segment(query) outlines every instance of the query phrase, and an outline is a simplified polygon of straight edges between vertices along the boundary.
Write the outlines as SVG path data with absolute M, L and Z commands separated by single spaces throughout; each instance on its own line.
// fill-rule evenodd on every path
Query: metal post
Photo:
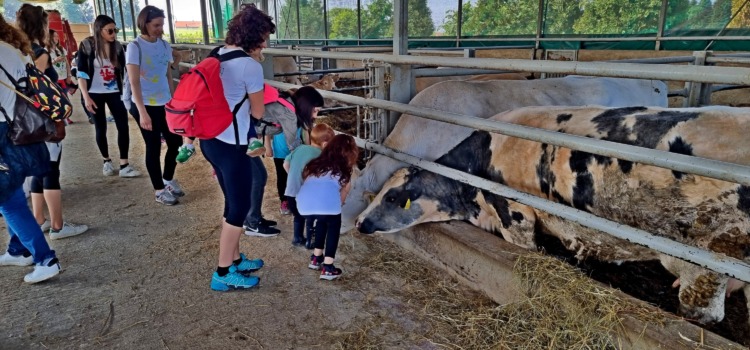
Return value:
M 358 46 L 361 45 L 362 33 L 361 11 L 361 0 L 357 0 L 357 39 L 358 37 L 357 44 Z
M 206 4 L 204 0 L 199 0 L 200 4 L 201 17 L 202 25 L 203 43 L 207 45 L 209 44 L 208 20 L 208 17 Z
M 301 39 L 301 31 L 300 12 L 300 3 L 299 5 L 300 0 L 296 0 L 296 13 L 297 25 L 298 35 L 298 39 Z M 301 41 L 299 40 L 297 41 L 298 45 L 301 45 Z
M 173 44 L 175 43 L 175 36 L 174 23 L 172 15 L 172 7 L 171 0 L 166 0 L 167 21 L 167 25 L 170 32 L 170 43 Z
M 457 28 L 456 37 L 456 47 L 460 47 L 460 43 L 462 32 L 462 26 L 461 26 L 463 15 L 462 6 L 463 8 L 463 0 L 458 0 L 457 19 L 457 25 L 456 30 Z
M 327 14 L 328 14 L 327 4 L 327 0 L 323 0 L 323 10 L 324 30 L 324 45 L 328 45 L 329 32 L 328 23 L 328 18 Z
M 538 0 L 538 13 L 537 20 L 536 37 L 534 49 L 537 50 L 540 48 L 540 40 L 539 40 L 542 36 L 544 28 L 545 10 L 544 12 L 545 0 Z
M 131 20 L 132 20 L 131 24 L 133 32 L 133 37 L 134 39 L 138 37 L 137 30 L 137 26 L 135 10 L 133 2 L 136 0 L 129 0 L 129 2 L 131 13 Z
M 700 98 L 702 94 L 706 84 L 697 82 L 686 82 L 685 88 L 688 93 L 683 105 L 685 107 L 698 107 L 700 104 Z M 695 58 L 693 65 L 697 65 L 704 66 L 705 64 L 707 53 L 706 51 L 694 51 L 693 55 Z
M 111 13 L 110 17 L 112 17 L 112 19 L 115 19 L 115 15 L 114 10 L 113 0 L 109 0 L 110 4 Z
M 94 7 L 95 13 L 98 17 L 99 13 L 100 15 L 99 6 L 98 0 L 96 0 L 92 3 L 94 3 Z M 4 13 L 4 7 L 1 12 L 3 15 Z
M 120 15 L 122 30 L 123 41 L 127 41 L 126 32 L 126 30 L 124 30 L 125 23 L 124 22 L 124 13 L 122 5 L 122 0 L 118 0 L 118 3 L 120 11 Z
M 415 86 L 411 66 L 407 64 L 397 64 L 392 66 L 391 70 L 390 89 L 390 95 L 391 101 L 404 103 L 408 103 L 415 91 Z M 394 0 L 394 26 L 393 49 L 393 55 L 408 55 L 408 0 Z M 387 124 L 387 131 L 390 132 L 395 125 L 400 115 L 398 112 L 390 112 Z M 389 83 L 387 77 L 385 82 Z
M 661 9 L 659 15 L 659 20 L 658 24 L 656 40 L 655 45 L 655 50 L 658 51 L 661 49 L 661 38 L 663 37 L 664 33 L 665 26 L 668 6 L 668 0 L 662 0 L 662 4 Z

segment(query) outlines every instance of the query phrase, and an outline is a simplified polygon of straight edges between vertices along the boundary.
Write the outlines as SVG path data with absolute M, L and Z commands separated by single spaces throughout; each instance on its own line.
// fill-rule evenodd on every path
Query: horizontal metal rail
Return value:
M 646 58 L 612 60 L 603 61 L 603 62 L 622 63 L 648 63 L 661 64 L 684 63 L 692 63 L 696 60 L 694 56 L 674 56 L 670 57 Z
M 492 120 L 477 118 L 473 116 L 436 110 L 383 100 L 364 98 L 350 95 L 318 90 L 323 97 L 335 99 L 343 102 L 386 109 L 394 111 L 485 131 L 492 132 L 591 153 L 635 162 L 737 183 L 750 186 L 750 167 L 731 163 L 645 148 L 540 129 Z M 274 81 L 265 81 L 271 85 L 283 89 L 293 88 L 298 86 Z
M 666 70 L 662 65 L 650 64 L 595 62 L 563 61 L 536 61 L 517 59 L 467 58 L 424 56 L 369 54 L 346 52 L 326 52 L 286 50 L 280 49 L 265 49 L 264 53 L 271 55 L 302 55 L 311 57 L 341 59 L 346 60 L 377 61 L 395 64 L 425 65 L 496 70 L 571 74 L 591 76 L 603 76 L 624 78 L 653 79 L 675 81 L 690 81 L 708 83 L 719 83 L 741 85 L 750 85 L 750 69 L 738 67 L 725 67 L 689 65 L 675 65 Z
M 448 68 L 444 69 L 430 68 L 423 68 L 414 70 L 414 77 L 432 77 L 455 76 L 477 75 L 488 74 L 516 73 L 517 72 L 505 71 L 492 70 L 476 69 Z
M 345 110 L 355 109 L 359 107 L 357 105 L 353 105 L 351 106 L 344 106 L 336 107 L 324 108 L 320 110 L 320 113 L 332 112 L 336 111 Z
M 706 63 L 719 63 L 740 64 L 750 64 L 750 58 L 746 57 L 714 57 L 708 56 L 705 60 Z
M 711 87 L 711 92 L 726 91 L 730 90 L 745 89 L 750 88 L 750 86 L 744 85 L 714 85 L 712 86 Z
M 338 73 L 349 72 L 362 72 L 366 70 L 365 68 L 336 68 L 338 69 L 314 70 L 306 70 L 294 72 L 278 73 L 274 73 L 274 76 L 291 76 L 299 75 L 322 74 Z
M 505 42 L 532 41 L 550 42 L 571 41 L 606 42 L 635 41 L 739 41 L 750 41 L 750 37 L 746 36 L 670 36 L 666 37 L 650 36 L 622 37 L 543 37 L 537 38 L 532 34 L 528 37 L 507 37 L 497 36 L 475 37 L 464 37 L 460 38 L 460 42 L 472 42 L 477 41 L 486 42 L 490 41 Z M 272 42 L 283 45 L 289 45 L 285 42 L 321 42 L 325 41 L 334 42 L 388 42 L 393 40 L 392 36 L 387 38 L 359 39 L 355 38 L 347 39 L 290 39 L 273 39 Z M 451 42 L 455 43 L 456 37 L 450 37 L 437 38 L 433 37 L 427 38 L 417 38 L 411 37 L 408 41 L 437 42 Z
M 740 260 L 658 236 L 653 235 L 648 232 L 599 217 L 589 213 L 519 191 L 492 181 L 457 170 L 385 147 L 378 144 L 355 138 L 358 146 L 458 181 L 502 196 L 522 204 L 527 205 L 580 224 L 606 233 L 629 242 L 644 246 L 662 253 L 694 263 L 712 270 L 746 282 L 750 282 L 750 264 Z

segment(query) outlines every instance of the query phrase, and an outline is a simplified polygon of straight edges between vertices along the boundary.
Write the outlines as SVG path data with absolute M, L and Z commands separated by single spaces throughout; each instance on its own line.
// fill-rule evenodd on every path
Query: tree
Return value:
M 364 9 L 362 9 L 362 27 L 361 29 L 363 38 L 376 38 L 393 37 L 393 4 L 391 0 L 374 0 Z
M 41 6 L 48 10 L 58 10 L 63 18 L 67 18 L 70 23 L 91 23 L 94 21 L 95 15 L 94 9 L 88 1 L 80 4 L 76 4 L 69 0 L 65 0 L 52 3 L 43 4 Z M 4 8 L 6 21 L 15 22 L 15 14 L 20 8 L 23 2 L 18 0 L 5 0 Z
M 587 34 L 634 34 L 657 33 L 659 14 L 662 0 L 638 0 L 630 1 L 608 0 L 585 0 L 580 2 L 583 12 L 580 18 L 573 26 L 576 33 Z
M 356 39 L 358 34 L 357 29 L 357 13 L 356 9 L 342 8 L 334 8 L 329 10 L 328 16 L 330 24 L 329 31 L 329 36 L 331 39 L 352 38 Z
M 408 31 L 410 37 L 423 37 L 432 36 L 435 30 L 434 24 L 431 18 L 432 14 L 431 11 L 427 5 L 427 0 L 408 0 Z
M 730 28 L 750 28 L 750 3 L 745 4 L 745 0 L 733 0 L 731 10 L 732 14 L 736 13 L 742 6 L 742 9 L 729 25 Z
M 322 0 L 288 0 L 280 7 L 280 16 L 277 36 L 282 39 L 295 39 L 299 37 L 303 38 L 324 38 L 323 13 Z M 299 1 L 299 14 L 301 35 L 298 34 L 297 20 L 297 1 Z

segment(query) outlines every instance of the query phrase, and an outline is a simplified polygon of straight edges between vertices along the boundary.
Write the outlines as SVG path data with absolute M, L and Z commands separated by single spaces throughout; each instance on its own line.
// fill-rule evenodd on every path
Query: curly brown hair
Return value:
M 28 37 L 22 32 L 16 28 L 6 22 L 5 18 L 0 14 L 0 40 L 9 44 L 19 50 L 25 55 L 31 55 L 32 51 L 30 43 Z
M 342 187 L 349 183 L 352 173 L 353 167 L 356 163 L 359 154 L 359 150 L 352 135 L 340 134 L 333 137 L 329 143 L 324 147 L 319 157 L 315 158 L 306 165 L 302 175 L 304 180 L 310 176 L 320 177 L 330 172 L 332 176 L 339 176 L 339 183 Z
M 40 45 L 44 45 L 46 41 L 48 20 L 48 15 L 44 8 L 40 6 L 31 5 L 26 3 L 21 6 L 16 15 L 16 23 L 19 29 L 26 34 L 31 41 L 37 41 Z
M 226 44 L 241 47 L 244 51 L 249 52 L 255 49 L 260 48 L 262 43 L 266 41 L 266 36 L 275 32 L 275 26 L 273 23 L 272 18 L 260 10 L 253 4 L 244 4 L 239 11 L 228 23 L 228 27 L 225 42 Z

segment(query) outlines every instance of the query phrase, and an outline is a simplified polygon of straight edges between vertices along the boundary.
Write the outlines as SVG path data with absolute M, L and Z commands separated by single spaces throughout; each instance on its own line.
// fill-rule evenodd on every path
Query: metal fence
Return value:
M 365 98 L 325 91 L 320 91 L 324 97 L 362 106 L 384 109 L 482 130 L 616 158 L 746 185 L 750 185 L 750 167 L 746 166 L 582 137 L 469 116 L 372 98 Z M 750 69 L 732 67 L 672 66 L 666 71 L 663 66 L 652 64 L 587 62 L 536 61 L 436 57 L 323 52 L 302 52 L 290 50 L 269 49 L 263 52 L 269 55 L 300 55 L 338 59 L 373 61 L 404 65 L 424 64 L 465 68 L 560 73 L 630 78 L 673 80 L 712 83 L 750 85 Z M 521 203 L 650 248 L 655 250 L 708 268 L 746 282 L 750 282 L 750 264 L 743 261 L 653 235 L 647 232 L 595 216 L 585 212 L 515 190 L 499 184 L 360 139 L 359 146 L 364 148 L 489 191 Z M 285 89 L 297 86 L 273 81 L 267 81 L 270 85 Z

